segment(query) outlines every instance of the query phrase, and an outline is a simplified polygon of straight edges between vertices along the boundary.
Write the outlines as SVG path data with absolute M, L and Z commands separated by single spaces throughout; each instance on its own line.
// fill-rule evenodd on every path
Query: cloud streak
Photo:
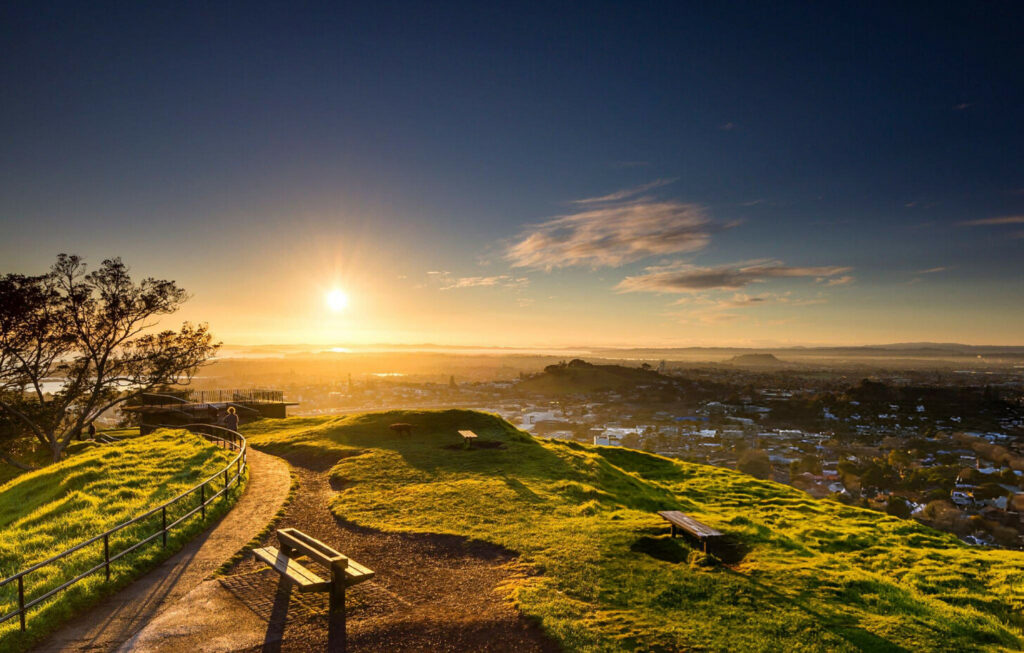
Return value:
M 762 283 L 772 279 L 806 277 L 838 282 L 829 285 L 841 285 L 852 281 L 852 277 L 847 280 L 830 278 L 849 272 L 852 268 L 837 266 L 807 267 L 788 266 L 779 261 L 761 260 L 713 267 L 700 267 L 688 264 L 677 264 L 647 268 L 644 274 L 626 277 L 614 288 L 620 292 L 688 293 L 712 290 L 737 290 L 754 283 Z
M 557 217 L 526 229 L 506 250 L 505 258 L 515 267 L 549 270 L 570 267 L 617 267 L 653 256 L 695 252 L 707 246 L 713 234 L 735 225 L 714 223 L 700 206 L 676 201 L 660 201 L 640 199 L 635 201 L 583 208 L 578 212 Z
M 525 278 L 516 278 L 511 275 L 497 275 L 493 276 L 478 276 L 472 277 L 450 278 L 444 279 L 445 283 L 440 288 L 440 290 L 448 290 L 481 287 L 524 287 L 528 285 L 529 280 Z
M 622 201 L 653 189 L 668 185 L 675 182 L 678 178 L 659 178 L 650 183 L 629 189 L 625 189 L 609 194 L 602 196 L 590 198 L 586 198 L 572 201 L 571 203 L 581 205 L 605 203 Z
M 793 297 L 790 292 L 780 294 L 770 293 L 758 295 L 749 295 L 745 293 L 735 293 L 728 297 L 716 297 L 706 294 L 699 294 L 674 301 L 673 306 L 686 306 L 685 310 L 675 311 L 669 314 L 685 322 L 694 319 L 707 324 L 714 324 L 747 319 L 745 314 L 730 312 L 731 311 L 775 304 L 794 306 L 804 306 L 825 303 L 825 297 L 803 298 Z
M 486 287 L 494 287 L 522 289 L 529 285 L 529 279 L 508 274 L 488 276 L 453 277 L 450 272 L 441 270 L 427 271 L 428 280 L 440 290 L 444 291 L 469 288 Z
M 830 287 L 848 285 L 854 282 L 854 276 L 845 275 L 840 277 L 827 279 L 828 278 L 819 278 L 819 281 Z
M 958 223 L 961 226 L 992 226 L 1009 225 L 1024 224 L 1024 215 L 1012 215 L 1005 216 L 972 220 Z

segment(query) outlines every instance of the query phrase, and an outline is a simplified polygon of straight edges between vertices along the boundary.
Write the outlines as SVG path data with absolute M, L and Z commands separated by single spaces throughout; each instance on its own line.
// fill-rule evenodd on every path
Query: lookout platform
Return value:
M 213 390 L 190 390 L 143 394 L 137 401 L 125 406 L 123 411 L 140 415 L 140 432 L 146 434 L 161 426 L 185 425 L 199 422 L 208 423 L 218 423 L 227 412 L 228 408 L 234 408 L 241 424 L 264 418 L 287 418 L 287 408 L 299 403 L 286 401 L 282 391 L 249 389 L 218 389 Z

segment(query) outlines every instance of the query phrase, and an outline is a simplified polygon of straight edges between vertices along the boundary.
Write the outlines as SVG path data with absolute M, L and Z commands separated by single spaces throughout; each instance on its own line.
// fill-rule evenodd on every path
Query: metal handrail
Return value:
M 0 624 L 20 615 L 20 630 L 26 630 L 26 611 L 101 569 L 105 569 L 106 581 L 110 581 L 110 564 L 161 536 L 165 547 L 168 531 L 200 511 L 204 520 L 207 505 L 228 492 L 233 481 L 236 488 L 247 465 L 247 440 L 238 432 L 221 426 L 208 424 L 189 424 L 178 426 L 159 426 L 163 428 L 186 429 L 213 442 L 219 442 L 224 449 L 230 448 L 238 452 L 223 468 L 201 482 L 171 499 L 102 533 L 77 544 L 66 550 L 16 573 L 0 581 L 0 588 L 17 581 L 18 585 L 18 609 L 0 616 Z M 103 539 L 104 561 L 59 586 L 27 602 L 25 600 L 24 579 L 26 575 L 60 560 Z M 111 535 L 158 513 L 162 515 L 161 529 L 111 556 L 109 545 L 109 539 Z M 198 490 L 201 495 L 200 504 L 171 523 L 167 523 L 166 509 Z M 224 488 L 207 498 L 205 490 L 208 485 L 220 477 L 224 478 Z M 197 430 L 208 429 L 224 432 L 227 438 Z M 235 466 L 235 475 L 229 478 L 231 466 Z
M 255 404 L 284 402 L 284 391 L 276 390 L 246 389 L 218 389 L 206 390 L 186 389 L 177 394 L 147 392 L 140 396 L 150 405 L 173 405 L 177 404 L 242 403 Z

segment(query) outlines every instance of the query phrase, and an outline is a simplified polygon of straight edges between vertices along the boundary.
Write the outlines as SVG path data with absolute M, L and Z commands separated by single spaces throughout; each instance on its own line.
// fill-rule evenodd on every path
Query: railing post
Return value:
M 110 578 L 110 568 L 109 545 L 109 532 L 104 534 L 104 549 L 105 569 L 106 581 L 109 582 Z
M 163 506 L 161 510 L 162 518 L 162 546 L 166 548 L 167 540 L 167 529 L 166 510 L 166 506 Z
M 206 483 L 200 484 L 201 498 L 201 519 L 205 520 L 206 513 L 205 508 L 206 504 L 205 499 L 205 487 Z
M 227 496 L 228 484 L 228 471 L 225 467 L 224 474 L 224 493 L 222 497 L 222 498 L 226 500 Z
M 23 576 L 18 576 L 18 599 L 19 607 L 20 627 L 21 631 L 26 631 L 26 622 L 24 594 L 24 585 Z

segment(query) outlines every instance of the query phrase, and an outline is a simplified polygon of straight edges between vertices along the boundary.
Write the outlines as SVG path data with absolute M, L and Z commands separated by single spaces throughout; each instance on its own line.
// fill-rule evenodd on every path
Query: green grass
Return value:
M 161 431 L 113 445 L 76 444 L 76 453 L 64 461 L 18 477 L 0 487 L 0 578 L 4 578 L 144 512 L 175 496 L 219 470 L 233 455 L 186 431 Z M 90 576 L 28 612 L 27 633 L 19 633 L 17 617 L 0 625 L 0 651 L 23 650 L 81 609 L 126 584 L 170 555 L 228 509 L 240 492 L 232 490 L 227 501 L 218 501 L 208 506 L 205 524 L 196 515 L 170 532 L 166 549 L 159 539 L 111 565 L 111 582 L 106 584 L 103 572 Z M 103 541 L 88 546 L 60 562 L 31 573 L 25 578 L 26 600 L 32 600 L 103 560 Z M 160 514 L 121 531 L 109 539 L 111 556 L 160 528 Z M 0 588 L 0 615 L 17 608 L 16 582 Z M 198 494 L 168 510 L 168 523 L 199 504 Z
M 27 465 L 41 468 L 52 463 L 52 454 L 49 449 L 41 445 L 38 441 L 31 439 L 26 452 L 13 456 L 16 460 Z M 0 485 L 4 485 L 27 471 L 1 461 L 0 462 Z M 108 430 L 101 432 L 120 438 L 128 438 L 139 437 L 139 427 L 132 427 L 124 429 Z M 72 440 L 66 450 L 69 457 L 89 448 L 95 443 Z
M 496 417 L 464 411 L 390 412 L 343 417 L 267 420 L 245 427 L 250 443 L 269 452 L 338 461 L 330 472 L 340 491 L 331 508 L 338 517 L 383 530 L 458 534 L 514 549 L 539 575 L 519 579 L 506 588 L 524 614 L 534 617 L 570 651 L 644 650 L 932 651 L 1021 650 L 1024 553 L 970 548 L 950 535 L 886 515 L 813 498 L 794 489 L 728 470 L 676 461 L 631 450 L 532 439 Z M 669 540 L 664 522 L 653 512 L 678 508 L 725 532 L 733 545 L 726 561 L 705 557 L 679 539 Z M 503 449 L 445 449 L 460 442 L 458 428 L 471 428 L 485 440 L 503 442 Z M 414 423 L 413 437 L 397 437 L 386 427 L 395 422 Z

